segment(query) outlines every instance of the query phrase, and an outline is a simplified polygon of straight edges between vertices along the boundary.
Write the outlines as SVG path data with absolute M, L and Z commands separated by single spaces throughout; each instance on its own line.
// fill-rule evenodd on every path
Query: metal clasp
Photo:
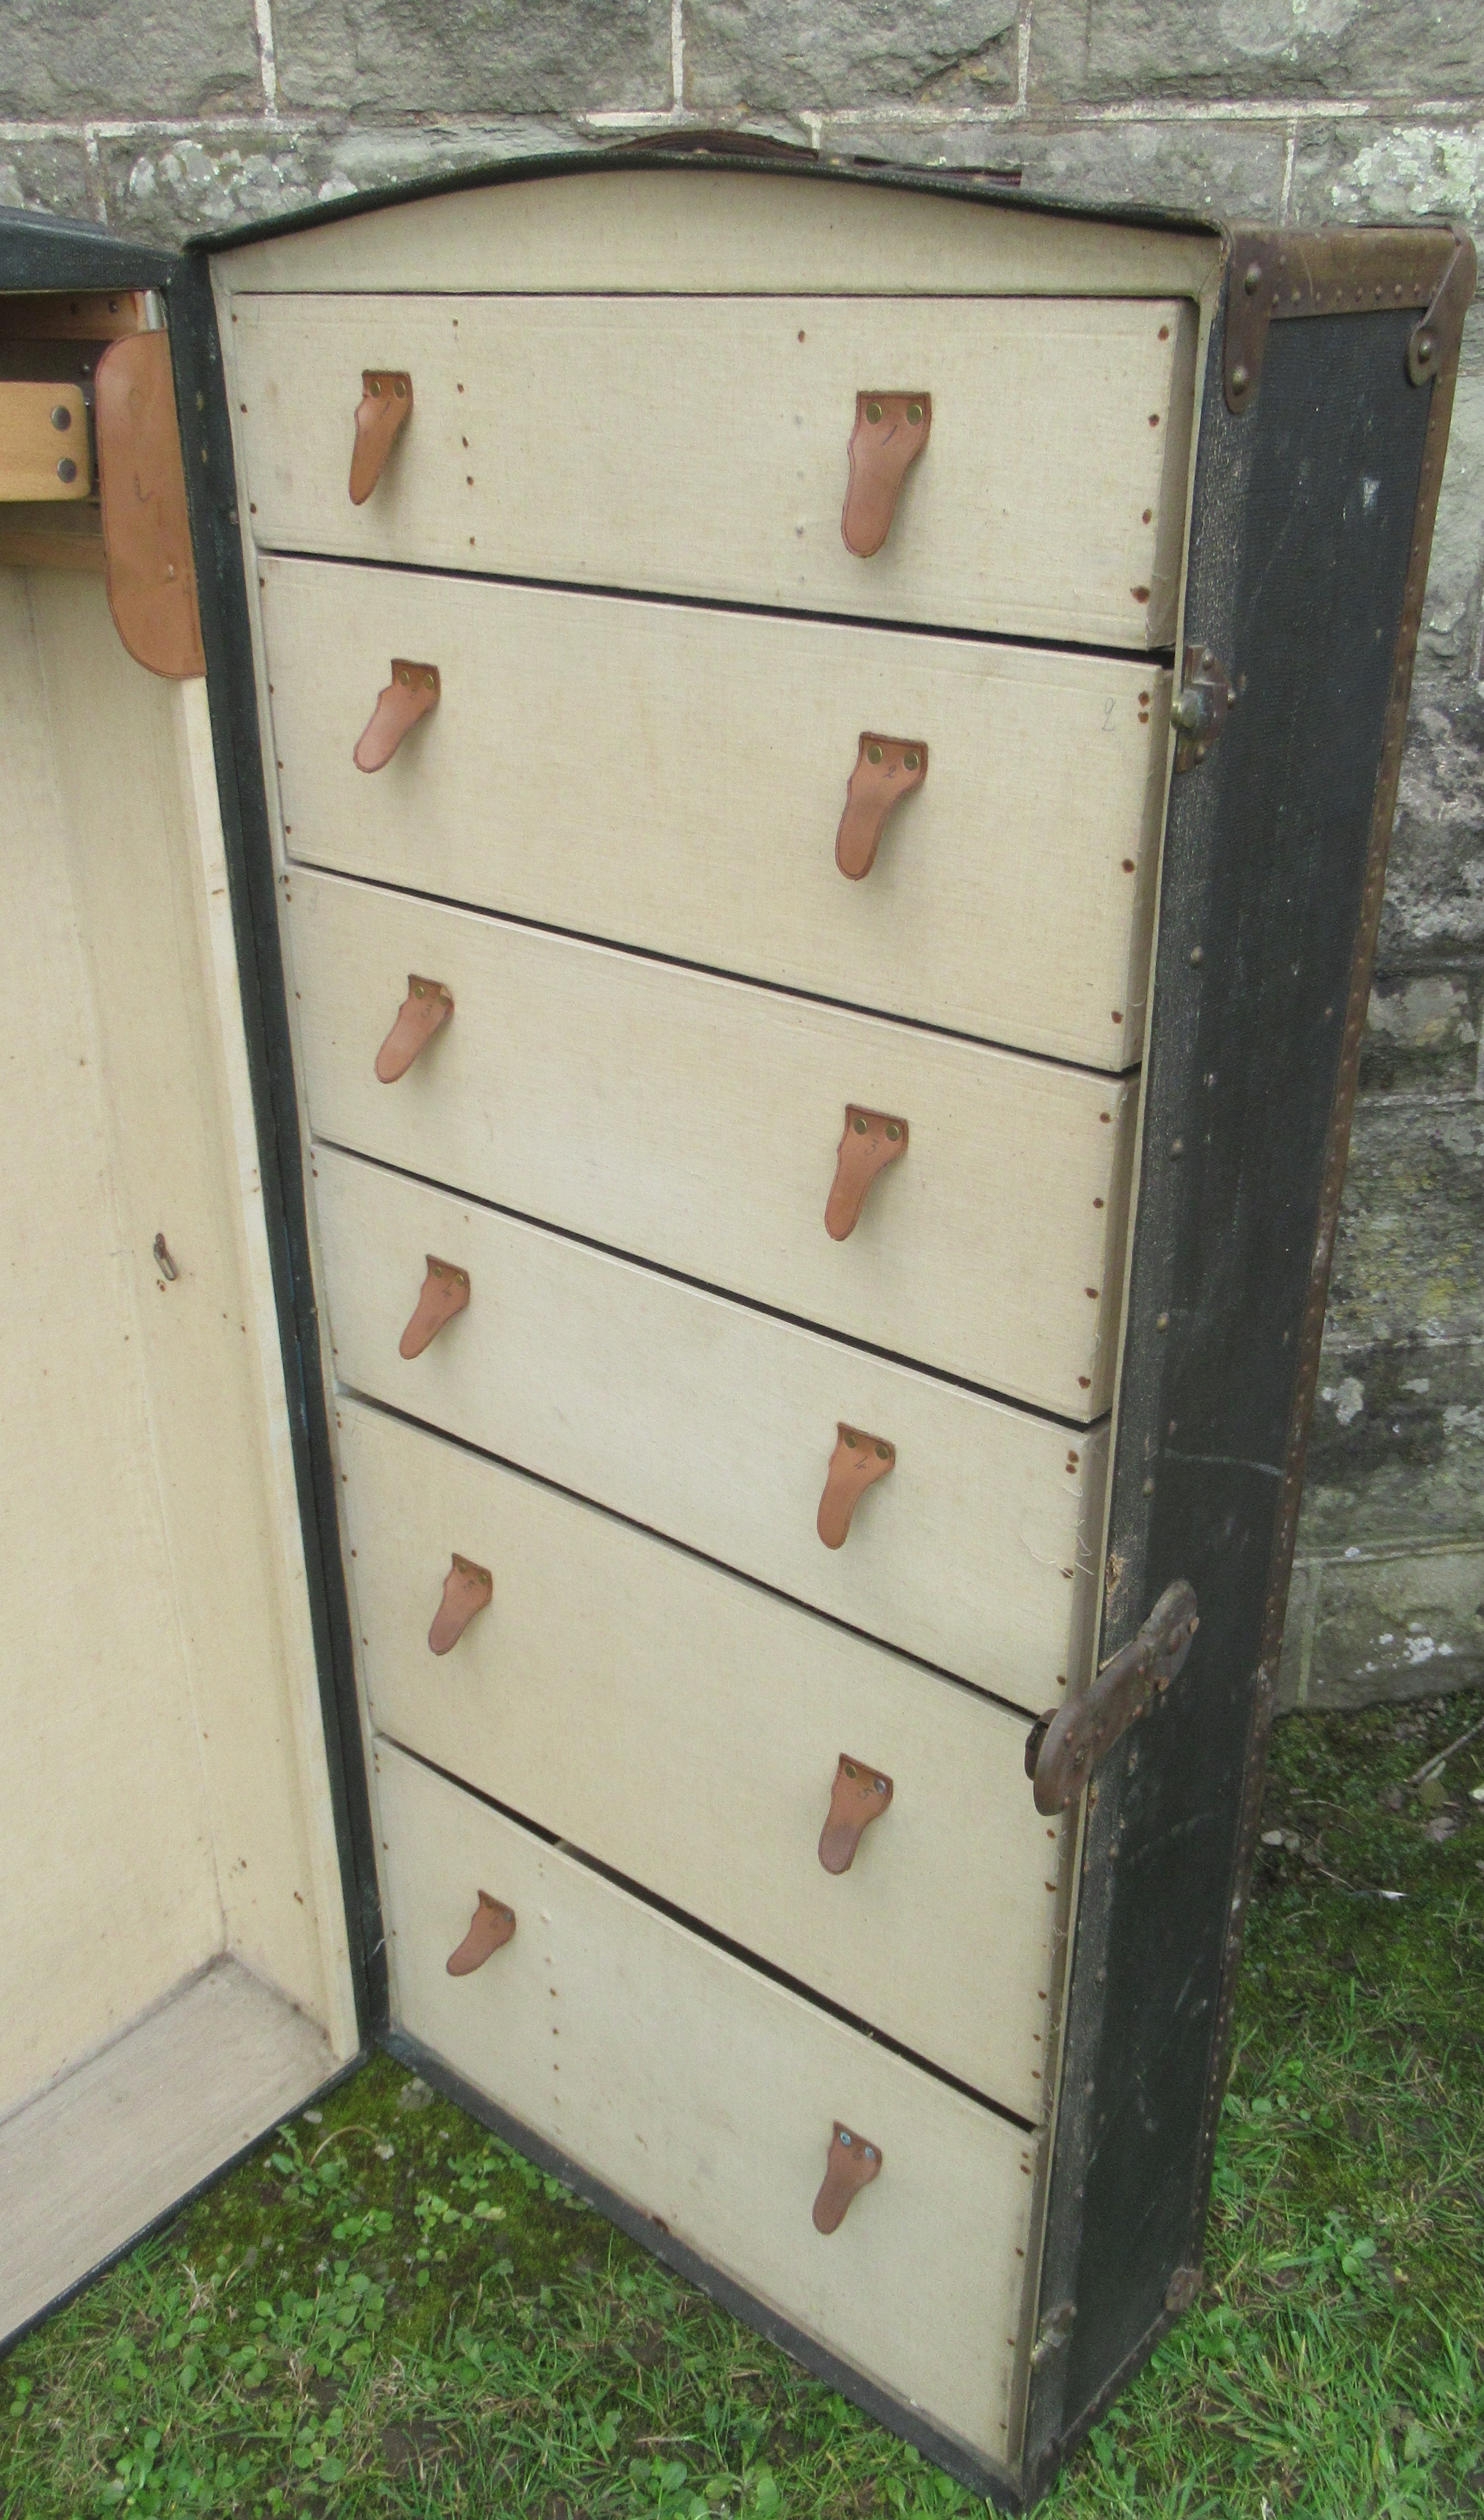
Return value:
M 1188 1581 L 1179 1578 L 1167 1588 L 1134 1639 L 1109 1660 L 1086 1690 L 1037 1721 L 1026 1741 L 1025 1772 L 1033 1782 L 1036 1808 L 1049 1818 L 1062 1812 L 1080 1796 L 1097 1765 L 1131 1724 L 1145 1717 L 1183 1668 L 1199 1623 L 1195 1593 Z
M 1221 732 L 1230 710 L 1236 706 L 1238 695 L 1224 666 L 1209 648 L 1198 645 L 1186 646 L 1183 686 L 1171 708 L 1171 719 L 1178 736 L 1175 758 L 1175 770 L 1182 773 L 1199 763 Z

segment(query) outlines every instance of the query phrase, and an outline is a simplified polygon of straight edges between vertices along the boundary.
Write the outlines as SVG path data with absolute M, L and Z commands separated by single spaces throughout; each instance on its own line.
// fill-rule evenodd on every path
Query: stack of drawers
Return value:
M 229 338 L 281 817 L 284 921 L 330 1337 L 352 1604 L 374 1765 L 394 2021 L 475 2088 L 806 2336 L 993 2463 L 1012 2456 L 1073 1828 L 1037 1816 L 1022 1767 L 1027 1721 L 1090 1675 L 1170 688 L 1194 361 L 1194 309 L 1179 298 L 463 295 L 236 293 Z M 841 507 L 901 396 L 931 417 L 873 557 L 846 549 Z M 403 381 L 410 412 L 348 496 L 353 415 Z

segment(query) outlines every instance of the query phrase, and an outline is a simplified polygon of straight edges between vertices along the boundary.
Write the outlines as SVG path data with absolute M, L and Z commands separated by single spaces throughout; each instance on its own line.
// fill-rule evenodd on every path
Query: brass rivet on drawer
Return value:
M 406 399 L 407 385 L 404 378 L 398 377 L 394 385 L 394 393 L 397 399 Z M 380 390 L 379 386 L 374 390 Z
M 882 407 L 879 402 L 868 403 L 866 415 L 868 422 L 874 425 L 879 423 L 882 417 Z
M 852 1123 L 855 1134 L 866 1134 L 868 1124 L 864 1116 L 857 1115 Z
M 908 750 L 903 757 L 903 768 L 910 773 L 916 771 L 920 762 L 920 754 L 915 750 Z
M 923 416 L 923 409 L 921 403 L 914 402 L 908 406 L 907 417 L 910 424 L 915 427 L 921 424 Z
M 885 1462 L 891 1458 L 891 1449 L 887 1444 L 877 1443 L 876 1447 L 877 1458 Z
M 398 680 L 401 685 L 405 687 L 410 685 L 411 675 L 405 668 L 398 674 Z
M 52 427 L 59 431 L 66 431 L 71 427 L 71 414 L 67 406 L 57 405 L 51 412 Z
M 879 764 L 883 757 L 882 746 L 877 743 L 871 743 L 867 749 L 868 760 L 874 765 Z
M 57 464 L 56 471 L 59 478 L 65 483 L 69 483 L 75 479 L 77 472 L 77 466 L 71 458 L 64 457 Z
M 847 1760 L 842 1763 L 847 1776 L 854 1779 L 858 1773 L 857 1768 Z
M 888 1122 L 886 1127 L 885 1134 L 888 1141 L 894 1143 L 898 1141 L 901 1135 L 901 1131 L 899 1125 L 893 1122 Z
M 381 380 L 373 378 L 370 383 L 370 392 L 373 397 L 380 397 L 382 389 Z

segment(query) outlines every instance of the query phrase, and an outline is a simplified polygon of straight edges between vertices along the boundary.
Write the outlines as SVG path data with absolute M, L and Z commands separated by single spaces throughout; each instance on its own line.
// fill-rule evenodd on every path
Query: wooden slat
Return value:
M 610 1508 L 1038 1713 L 1087 1672 L 1096 1611 L 1106 1428 L 1069 1435 L 1064 1428 L 323 1148 L 314 1154 L 314 1188 L 336 1370 L 342 1381 Z M 830 1551 L 817 1539 L 816 1514 L 839 1420 L 893 1441 L 897 1465 L 861 1500 L 844 1548 Z M 430 1251 L 464 1262 L 473 1276 L 473 1301 L 414 1363 L 396 1353 Z
M 356 1623 L 371 1717 L 376 1728 L 608 1865 L 1026 2118 L 1039 2115 L 1059 1831 L 1036 1814 L 1023 1765 L 1026 1721 L 621 1522 L 348 1399 L 338 1410 Z M 841 1754 L 885 1772 L 895 1792 L 843 1876 L 827 1874 L 816 1852 Z M 442 1658 L 427 1642 L 455 1550 L 493 1574 L 493 1598 Z
M 108 341 L 148 330 L 148 292 L 108 291 L 71 293 L 41 292 L 0 294 L 0 341 Z
M 302 871 L 286 893 L 309 1121 L 319 1135 L 704 1282 L 1070 1417 L 1088 1420 L 1108 1405 L 1121 1291 L 1122 1237 L 1135 1099 L 1132 1086 Z M 849 1104 L 907 1119 L 909 1148 L 875 1184 L 853 1234 L 832 1241 L 823 1217 Z M 438 979 L 453 992 L 456 1011 L 406 1076 L 389 1088 L 376 1080 L 374 1058 L 406 994 L 409 972 Z
M 340 222 L 236 247 L 214 258 L 219 281 L 227 290 L 391 290 L 421 292 L 807 292 L 868 293 L 1199 295 L 1219 275 L 1222 248 L 1219 238 L 1052 215 L 994 201 L 953 201 L 849 183 L 695 167 L 678 170 L 613 169 L 477 188 L 357 213 Z
M 1176 299 L 476 298 L 241 296 L 234 301 L 237 382 L 252 528 L 260 545 L 1145 650 L 1174 638 L 1193 388 L 1194 308 Z M 875 387 L 931 393 L 932 437 L 907 478 L 885 549 L 864 562 L 845 551 L 839 527 L 857 393 Z M 377 489 L 359 509 L 347 497 L 351 427 L 366 368 L 410 371 L 416 406 Z
M 1002 2119 L 822 2013 L 506 1821 L 387 1745 L 376 1752 L 394 2019 L 517 2118 L 839 2356 L 992 2458 L 1006 2459 L 1036 2143 Z M 882 2169 L 829 2240 L 810 2221 L 836 2118 L 881 2148 Z M 473 1976 L 454 1979 L 444 1970 L 482 1887 L 517 1911 L 516 1937 Z
M 304 2100 L 332 2075 L 337 2062 L 322 2030 L 235 1961 L 226 1958 L 196 1978 L 90 2061 L 0 2126 L 0 2344 Z
M 47 501 L 65 502 L 88 498 L 92 485 L 86 407 L 79 387 L 63 383 L 0 381 L 0 503 Z M 59 428 L 54 415 L 66 414 L 65 425 Z M 69 475 L 59 472 L 59 466 L 70 467 Z
M 265 558 L 261 572 L 274 743 L 292 857 L 1112 1070 L 1140 1058 L 1153 880 L 1169 727 L 1170 676 L 1152 665 L 848 627 Z M 847 882 L 834 864 L 834 839 L 861 734 L 891 733 L 928 744 L 928 781 L 893 817 L 869 878 Z M 439 707 L 380 776 L 363 777 L 350 757 L 394 655 L 439 664 Z
M 0 566 L 59 569 L 102 576 L 105 570 L 105 554 L 99 509 L 91 504 L 21 502 L 0 506 Z

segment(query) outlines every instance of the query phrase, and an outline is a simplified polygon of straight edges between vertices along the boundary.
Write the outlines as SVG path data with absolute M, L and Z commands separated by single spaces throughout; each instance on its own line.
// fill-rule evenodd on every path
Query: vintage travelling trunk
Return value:
M 961 2478 L 1023 2504 L 1194 2295 L 1308 1415 L 1471 249 L 1445 230 L 1245 233 L 1027 206 L 990 181 L 844 169 L 710 141 L 557 162 L 324 212 L 174 258 L 21 214 L 0 221 L 0 745 L 6 804 L 5 1746 L 0 1772 L 0 2334 L 13 2336 L 380 2041 Z

